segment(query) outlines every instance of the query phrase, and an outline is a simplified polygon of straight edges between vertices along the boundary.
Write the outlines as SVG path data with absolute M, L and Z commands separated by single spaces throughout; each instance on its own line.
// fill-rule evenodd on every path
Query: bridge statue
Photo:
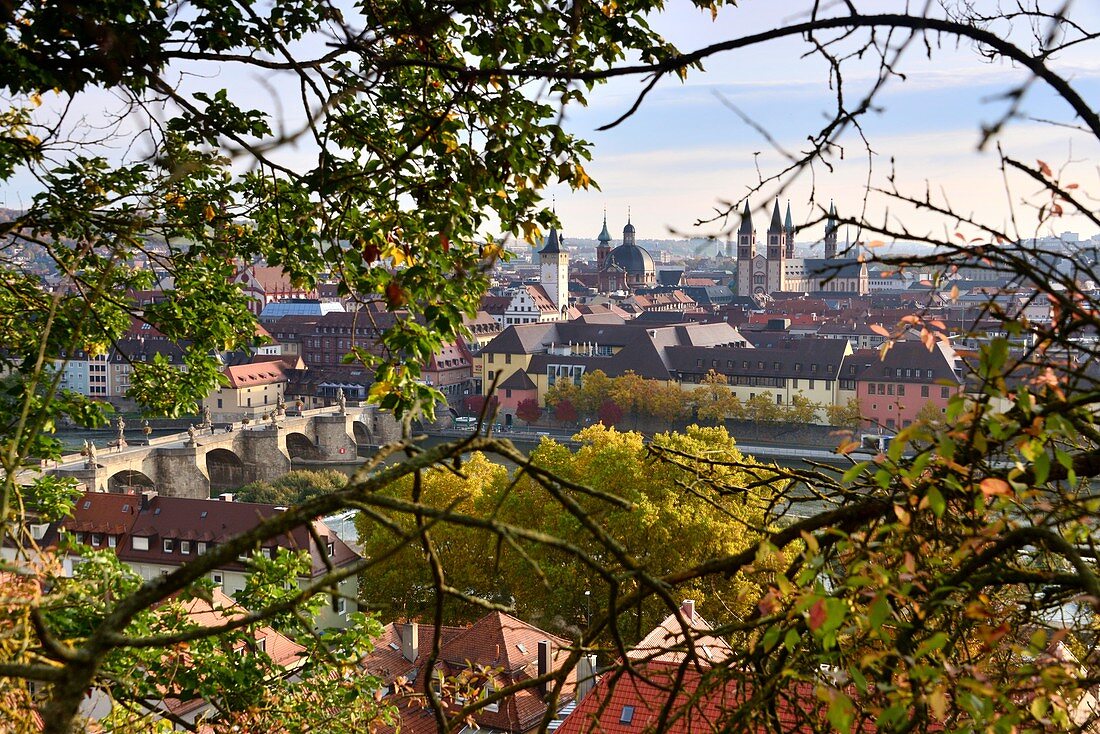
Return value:
M 85 450 L 87 458 L 86 461 L 86 469 L 96 469 L 97 454 L 97 450 L 94 443 L 85 439 Z
M 127 445 L 124 434 L 126 424 L 123 416 L 120 414 L 117 420 L 117 442 L 116 444 L 119 451 L 121 451 Z
M 337 393 L 337 402 L 339 407 L 339 411 L 341 415 L 347 415 L 347 403 L 345 394 L 341 386 Z

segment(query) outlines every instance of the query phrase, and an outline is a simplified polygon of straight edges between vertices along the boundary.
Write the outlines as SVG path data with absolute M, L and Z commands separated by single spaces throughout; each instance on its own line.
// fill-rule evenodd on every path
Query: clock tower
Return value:
M 543 249 L 539 251 L 540 273 L 540 282 L 548 297 L 555 305 L 560 318 L 565 318 L 566 311 L 568 306 L 568 269 L 569 255 L 562 247 L 563 241 L 556 229 L 552 228 L 547 238 Z

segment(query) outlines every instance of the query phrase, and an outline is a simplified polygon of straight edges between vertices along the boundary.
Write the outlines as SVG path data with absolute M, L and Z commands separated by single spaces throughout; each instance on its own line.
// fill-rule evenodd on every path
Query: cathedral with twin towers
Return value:
M 849 253 L 838 258 L 837 240 L 838 230 L 835 207 L 831 202 L 826 222 L 824 240 L 824 258 L 795 258 L 794 228 L 789 202 L 783 218 L 777 199 L 774 204 L 770 223 L 763 243 L 758 243 L 757 231 L 753 225 L 750 207 L 746 200 L 736 238 L 728 243 L 726 256 L 737 261 L 737 291 L 739 295 L 766 296 L 773 293 L 790 292 L 867 294 L 869 290 L 867 266 Z

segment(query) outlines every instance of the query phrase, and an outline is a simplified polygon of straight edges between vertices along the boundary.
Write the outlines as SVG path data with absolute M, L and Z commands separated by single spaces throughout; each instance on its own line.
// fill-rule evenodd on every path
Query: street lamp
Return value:
M 591 615 L 590 604 L 591 594 L 590 590 L 585 590 L 584 594 L 586 601 L 586 625 L 589 626 L 591 625 Z

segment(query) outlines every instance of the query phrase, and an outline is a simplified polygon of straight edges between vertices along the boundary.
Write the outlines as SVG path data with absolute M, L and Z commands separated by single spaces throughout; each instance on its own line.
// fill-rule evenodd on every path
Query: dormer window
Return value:
M 163 553 L 173 553 L 173 540 L 170 538 L 163 538 Z
M 335 545 L 332 541 L 327 544 L 327 553 L 328 557 L 333 557 L 335 554 Z
M 495 690 L 492 679 L 486 681 L 486 683 L 482 689 L 481 694 L 481 698 L 484 699 L 489 697 L 494 694 Z M 485 705 L 485 710 L 491 712 L 497 712 L 499 709 L 499 701 L 494 701 Z

